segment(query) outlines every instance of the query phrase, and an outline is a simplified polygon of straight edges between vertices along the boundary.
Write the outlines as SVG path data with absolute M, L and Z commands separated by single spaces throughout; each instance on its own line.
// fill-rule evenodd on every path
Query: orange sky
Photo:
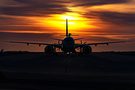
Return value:
M 6 50 L 27 50 L 26 46 L 18 45 L 20 47 L 19 49 L 15 47 L 14 46 L 14 44 L 10 44 L 4 43 L 1 41 L 6 40 L 25 41 L 40 42 L 44 42 L 55 43 L 58 41 L 53 41 L 48 40 L 50 36 L 51 37 L 64 38 L 58 35 L 60 35 L 66 34 L 65 33 L 65 19 L 68 18 L 69 20 L 69 32 L 76 35 L 80 35 L 79 37 L 83 37 L 86 38 L 82 41 L 85 42 L 98 42 L 117 41 L 133 39 L 135 38 L 135 29 L 134 31 L 135 25 L 135 0 L 102 0 L 77 0 L 79 1 L 73 0 L 49 0 L 51 1 L 45 0 L 0 0 L 0 34 L 2 35 L 4 34 L 9 36 L 1 36 L 0 42 L 2 47 L 0 47 L 0 49 L 4 48 Z M 96 51 L 108 51 L 112 50 L 119 51 L 128 51 L 135 50 L 135 46 L 133 48 L 134 42 L 128 44 L 122 44 L 112 45 L 113 47 L 108 48 L 105 46 L 93 47 L 95 52 Z M 33 45 L 30 47 L 36 47 L 36 50 L 30 49 L 28 50 L 31 51 L 44 51 Z M 120 49 L 121 45 L 126 45 Z M 14 47 L 15 48 L 9 48 L 10 46 Z M 36 38 L 32 36 L 34 36 L 35 34 Z M 21 38 L 20 36 L 19 34 L 21 34 Z M 46 41 L 46 37 L 48 38 Z M 74 37 L 74 38 L 78 38 L 78 37 Z M 40 36 L 45 35 L 42 37 Z M 126 48 L 129 47 L 131 48 Z

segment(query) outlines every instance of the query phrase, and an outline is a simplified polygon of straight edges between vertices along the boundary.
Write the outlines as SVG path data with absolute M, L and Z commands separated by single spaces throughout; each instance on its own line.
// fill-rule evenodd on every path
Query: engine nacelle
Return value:
M 54 50 L 53 48 L 54 47 L 49 45 L 47 46 L 46 46 L 44 50 L 46 52 L 44 53 L 51 54 L 52 54 Z
M 90 54 L 92 52 L 92 48 L 88 45 L 85 45 L 83 48 L 83 53 L 86 54 Z

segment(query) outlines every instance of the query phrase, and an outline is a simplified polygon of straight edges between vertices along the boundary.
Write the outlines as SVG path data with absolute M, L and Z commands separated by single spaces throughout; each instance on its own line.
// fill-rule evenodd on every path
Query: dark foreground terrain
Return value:
M 54 89 L 63 90 L 75 90 L 73 89 L 80 90 L 111 90 L 135 90 L 135 56 L 132 52 L 132 54 L 128 53 L 122 54 L 124 53 L 91 53 L 90 55 L 78 56 L 74 54 L 73 53 L 70 57 L 61 53 L 58 53 L 58 56 L 47 55 L 44 53 L 29 53 L 25 52 L 27 53 L 1 53 L 0 58 L 0 89 L 49 89 L 56 90 Z

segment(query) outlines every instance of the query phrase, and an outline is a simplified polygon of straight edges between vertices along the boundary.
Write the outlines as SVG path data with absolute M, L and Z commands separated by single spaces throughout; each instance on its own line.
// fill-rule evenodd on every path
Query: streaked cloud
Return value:
M 94 18 L 100 19 L 105 22 L 107 22 L 119 25 L 134 25 L 135 23 L 135 13 L 120 13 L 116 12 L 102 11 L 104 12 L 98 11 L 100 12 L 89 12 L 84 14 L 84 17 L 86 17 L 90 19 L 96 19 Z
M 18 5 L 7 5 L 6 7 L 2 7 L 1 10 L 2 13 L 8 15 L 23 16 L 48 16 L 50 14 L 62 14 L 66 12 L 70 12 L 69 11 L 66 7 L 67 6 L 62 4 L 64 3 L 61 1 L 62 2 L 55 0 L 50 0 L 52 1 L 46 0 L 15 0 L 16 2 L 16 4 L 20 4 L 20 6 Z
M 85 7 L 90 6 L 95 6 L 108 4 L 112 4 L 125 3 L 130 1 L 128 0 L 72 0 L 69 2 L 74 3 L 76 4 L 73 6 L 87 6 Z

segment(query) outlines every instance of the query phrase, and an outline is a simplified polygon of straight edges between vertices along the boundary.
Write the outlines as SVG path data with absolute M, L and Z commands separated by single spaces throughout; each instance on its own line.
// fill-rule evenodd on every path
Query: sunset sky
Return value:
M 59 35 L 65 35 L 65 31 L 66 27 L 65 23 L 65 19 L 68 18 L 69 22 L 69 33 L 71 33 L 74 35 L 81 35 L 79 36 L 75 36 L 72 38 L 77 38 L 84 37 L 83 42 L 91 43 L 102 42 L 121 41 L 126 40 L 135 39 L 135 0 L 0 0 L 0 49 L 4 49 L 6 51 L 25 51 L 40 52 L 44 51 L 44 46 L 39 47 L 38 45 L 29 45 L 29 46 L 22 44 L 6 43 L 2 41 L 23 41 L 34 42 L 57 43 L 57 41 L 49 39 L 49 38 L 53 37 L 54 38 L 58 38 L 62 39 L 64 37 Z M 96 47 L 92 46 L 94 52 L 101 51 L 135 51 L 135 40 L 134 42 L 115 44 L 111 44 L 108 46 L 104 45 L 100 45 Z M 80 44 L 80 41 L 75 42 Z

